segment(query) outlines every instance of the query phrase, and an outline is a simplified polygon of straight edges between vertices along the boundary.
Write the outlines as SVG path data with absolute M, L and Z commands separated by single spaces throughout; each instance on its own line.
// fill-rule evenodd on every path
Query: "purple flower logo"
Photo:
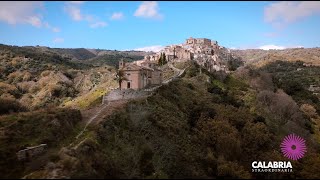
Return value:
M 280 146 L 281 148 L 281 150 L 284 156 L 290 159 L 295 160 L 302 158 L 307 150 L 304 139 L 294 134 L 289 134 L 291 135 L 286 136 Z

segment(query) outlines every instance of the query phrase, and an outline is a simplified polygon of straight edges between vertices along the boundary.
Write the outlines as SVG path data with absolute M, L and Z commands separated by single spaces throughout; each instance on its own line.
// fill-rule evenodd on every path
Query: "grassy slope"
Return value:
M 34 170 L 33 166 L 37 167 L 45 165 L 49 161 L 57 157 L 58 150 L 63 144 L 63 146 L 67 145 L 68 139 L 78 132 L 77 124 L 81 119 L 81 115 L 79 111 L 70 109 L 49 109 L 47 110 L 43 110 L 31 112 L 0 116 L 1 137 L 0 142 L 0 155 L 1 159 L 0 164 L 0 170 L 1 178 L 20 178 L 24 174 Z M 44 143 L 48 145 L 48 151 L 40 156 L 27 163 L 19 162 L 16 157 L 16 152 L 27 147 L 41 144 Z M 42 162 L 38 160 L 42 158 Z
M 187 178 L 194 178 L 198 177 L 205 178 L 224 177 L 245 178 L 267 176 L 276 178 L 295 177 L 320 177 L 318 171 L 313 168 L 319 161 L 319 154 L 313 153 L 316 149 L 312 141 L 308 138 L 308 153 L 302 161 L 292 163 L 296 171 L 292 174 L 251 174 L 251 162 L 257 160 L 286 160 L 281 154 L 279 146 L 283 137 L 281 132 L 271 130 L 270 121 L 275 121 L 272 116 L 262 117 L 263 113 L 258 108 L 256 100 L 257 92 L 243 81 L 231 76 L 227 77 L 224 81 L 220 81 L 210 75 L 206 75 L 204 70 L 200 76 L 197 68 L 191 67 L 182 80 L 175 81 L 158 89 L 155 95 L 144 100 L 130 102 L 125 109 L 120 110 L 109 117 L 97 128 L 91 131 L 95 133 L 83 143 L 72 156 L 77 159 L 77 163 L 68 166 L 66 170 L 67 176 L 85 178 Z M 280 129 L 282 125 L 276 124 Z M 209 83 L 205 82 L 209 79 Z

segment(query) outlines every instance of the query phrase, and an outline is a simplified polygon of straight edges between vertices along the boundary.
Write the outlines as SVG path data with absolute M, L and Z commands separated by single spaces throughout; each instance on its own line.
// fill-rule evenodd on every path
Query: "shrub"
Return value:
M 188 83 L 187 86 L 189 89 L 194 90 L 196 88 L 190 83 Z
M 193 67 L 191 68 L 187 71 L 187 75 L 190 77 L 195 77 L 199 71 L 197 68 Z
M 309 118 L 316 118 L 317 116 L 318 115 L 316 110 L 312 105 L 308 104 L 303 104 L 300 106 L 300 110 L 304 112 Z
M 3 114 L 5 114 L 13 112 L 17 112 L 26 111 L 26 108 L 23 106 L 17 101 L 13 99 L 4 98 L 0 98 L 0 115 Z
M 219 94 L 223 94 L 223 90 L 219 87 L 215 85 L 211 84 L 207 85 L 209 86 L 207 89 L 208 92 L 210 93 Z
M 247 179 L 251 178 L 251 177 L 250 173 L 243 168 L 244 167 L 240 165 L 236 162 L 227 161 L 223 160 L 219 160 L 218 163 L 217 173 L 218 177 L 228 178 L 237 179 Z

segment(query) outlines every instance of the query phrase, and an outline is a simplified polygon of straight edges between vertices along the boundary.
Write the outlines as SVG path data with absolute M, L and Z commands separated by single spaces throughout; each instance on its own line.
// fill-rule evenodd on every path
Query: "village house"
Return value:
M 132 89 L 137 90 L 145 88 L 154 86 L 159 85 L 162 83 L 162 72 L 158 67 L 156 62 L 152 61 L 150 61 L 150 56 L 149 58 L 139 63 L 140 65 L 135 64 L 137 63 L 125 63 L 122 59 L 119 63 L 119 70 L 122 70 L 124 75 L 124 79 L 121 83 L 121 89 Z
M 123 70 L 123 78 L 121 82 L 120 89 L 132 89 L 137 90 L 154 87 L 162 84 L 162 72 L 157 65 L 162 54 L 164 54 L 167 62 L 194 61 L 201 66 L 205 68 L 210 72 L 219 71 L 229 72 L 228 66 L 227 64 L 229 60 L 231 55 L 229 49 L 218 45 L 218 42 L 205 38 L 194 38 L 190 37 L 189 39 L 186 39 L 185 43 L 174 45 L 167 46 L 157 53 L 150 55 L 145 56 L 143 60 L 136 61 L 131 63 L 125 63 L 122 59 L 119 63 L 119 70 Z
M 191 37 L 187 39 L 184 43 L 177 45 L 173 45 L 167 46 L 159 52 L 157 54 L 159 58 L 161 53 L 164 53 L 168 62 L 176 61 L 175 62 L 192 60 L 197 62 L 201 66 L 207 69 L 211 72 L 216 71 L 223 71 L 228 72 L 228 68 L 227 63 L 229 60 L 231 55 L 229 50 L 225 47 L 219 46 L 217 41 L 212 40 L 205 38 L 195 38 Z
M 199 44 L 205 46 L 211 46 L 211 40 L 206 38 L 194 38 L 190 37 L 190 38 L 186 40 L 186 44 L 193 45 Z

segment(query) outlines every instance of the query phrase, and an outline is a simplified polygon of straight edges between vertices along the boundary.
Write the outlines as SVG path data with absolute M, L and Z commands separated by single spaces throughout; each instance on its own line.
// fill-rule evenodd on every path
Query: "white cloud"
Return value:
M 258 47 L 258 49 L 267 50 L 273 49 L 280 50 L 285 49 L 285 47 L 284 46 L 270 45 L 266 45 Z
M 157 2 L 155 1 L 144 1 L 146 2 L 142 2 L 142 3 L 135 12 L 134 15 L 134 16 L 139 17 L 149 18 L 156 19 L 162 19 L 163 17 L 163 15 L 159 13 L 159 7 Z
M 49 22 L 44 22 L 42 16 L 36 11 L 40 9 L 40 10 L 44 8 L 43 3 L 41 2 L 31 2 L 17 1 L 19 2 L 12 1 L 9 1 L 5 2 L 0 2 L 0 20 L 12 25 L 21 24 L 29 24 L 38 28 L 43 27 L 51 30 L 54 32 L 59 32 L 60 30 L 59 28 L 50 26 Z
M 110 19 L 113 20 L 119 20 L 123 19 L 124 16 L 122 12 L 117 12 L 113 13 Z
M 55 43 L 60 43 L 64 42 L 64 39 L 62 38 L 56 38 L 52 41 Z
M 84 15 L 84 20 L 88 21 L 89 22 L 94 22 L 95 20 L 93 16 L 91 15 Z
M 239 48 L 233 47 L 228 48 L 232 50 L 237 50 Z
M 307 1 L 293 2 L 284 1 L 280 2 L 276 2 L 271 4 L 264 9 L 264 18 L 267 23 L 270 23 L 276 26 L 280 27 L 294 22 L 302 19 L 308 16 L 309 16 L 320 13 L 320 2 L 318 1 Z
M 259 49 L 266 50 L 270 50 L 272 49 L 277 50 L 281 50 L 291 48 L 302 48 L 304 47 L 300 45 L 296 46 L 290 46 L 286 47 L 284 46 L 270 45 L 264 45 L 257 48 Z
M 86 14 L 82 14 L 81 9 L 81 4 L 84 4 L 77 1 L 69 1 L 71 2 L 67 2 L 64 8 L 65 10 L 74 21 L 86 21 L 88 22 L 90 27 L 93 28 L 103 27 L 107 26 L 107 23 L 102 21 L 97 20 L 93 15 Z
M 103 27 L 107 26 L 107 23 L 100 21 L 101 22 L 97 22 L 90 24 L 90 27 L 93 28 Z
M 12 25 L 19 24 L 30 24 L 33 26 L 37 27 L 41 27 L 42 26 L 41 15 L 36 12 L 37 9 L 41 9 L 43 7 L 43 3 L 41 2 L 34 2 L 20 1 L 16 2 L 12 1 L 3 1 L 5 2 L 0 2 L 0 20 Z
M 158 52 L 164 48 L 164 46 L 158 45 L 153 45 L 155 46 L 150 46 L 139 48 L 133 49 L 136 51 L 144 51 L 148 52 L 149 51 Z
M 55 27 L 51 29 L 53 30 L 51 31 L 56 32 L 60 32 L 61 31 L 60 28 Z
M 80 6 L 77 5 L 79 4 L 73 4 L 67 3 L 66 7 L 65 5 L 65 10 L 73 20 L 78 21 L 84 20 L 83 19 L 83 15 L 81 13 Z
M 52 27 L 48 22 L 44 22 L 43 25 L 44 27 L 53 31 L 53 32 L 57 32 L 55 33 L 62 31 L 60 29 L 56 27 Z
M 41 19 L 39 17 L 33 16 L 28 18 L 27 22 L 36 27 L 41 27 L 42 25 Z

